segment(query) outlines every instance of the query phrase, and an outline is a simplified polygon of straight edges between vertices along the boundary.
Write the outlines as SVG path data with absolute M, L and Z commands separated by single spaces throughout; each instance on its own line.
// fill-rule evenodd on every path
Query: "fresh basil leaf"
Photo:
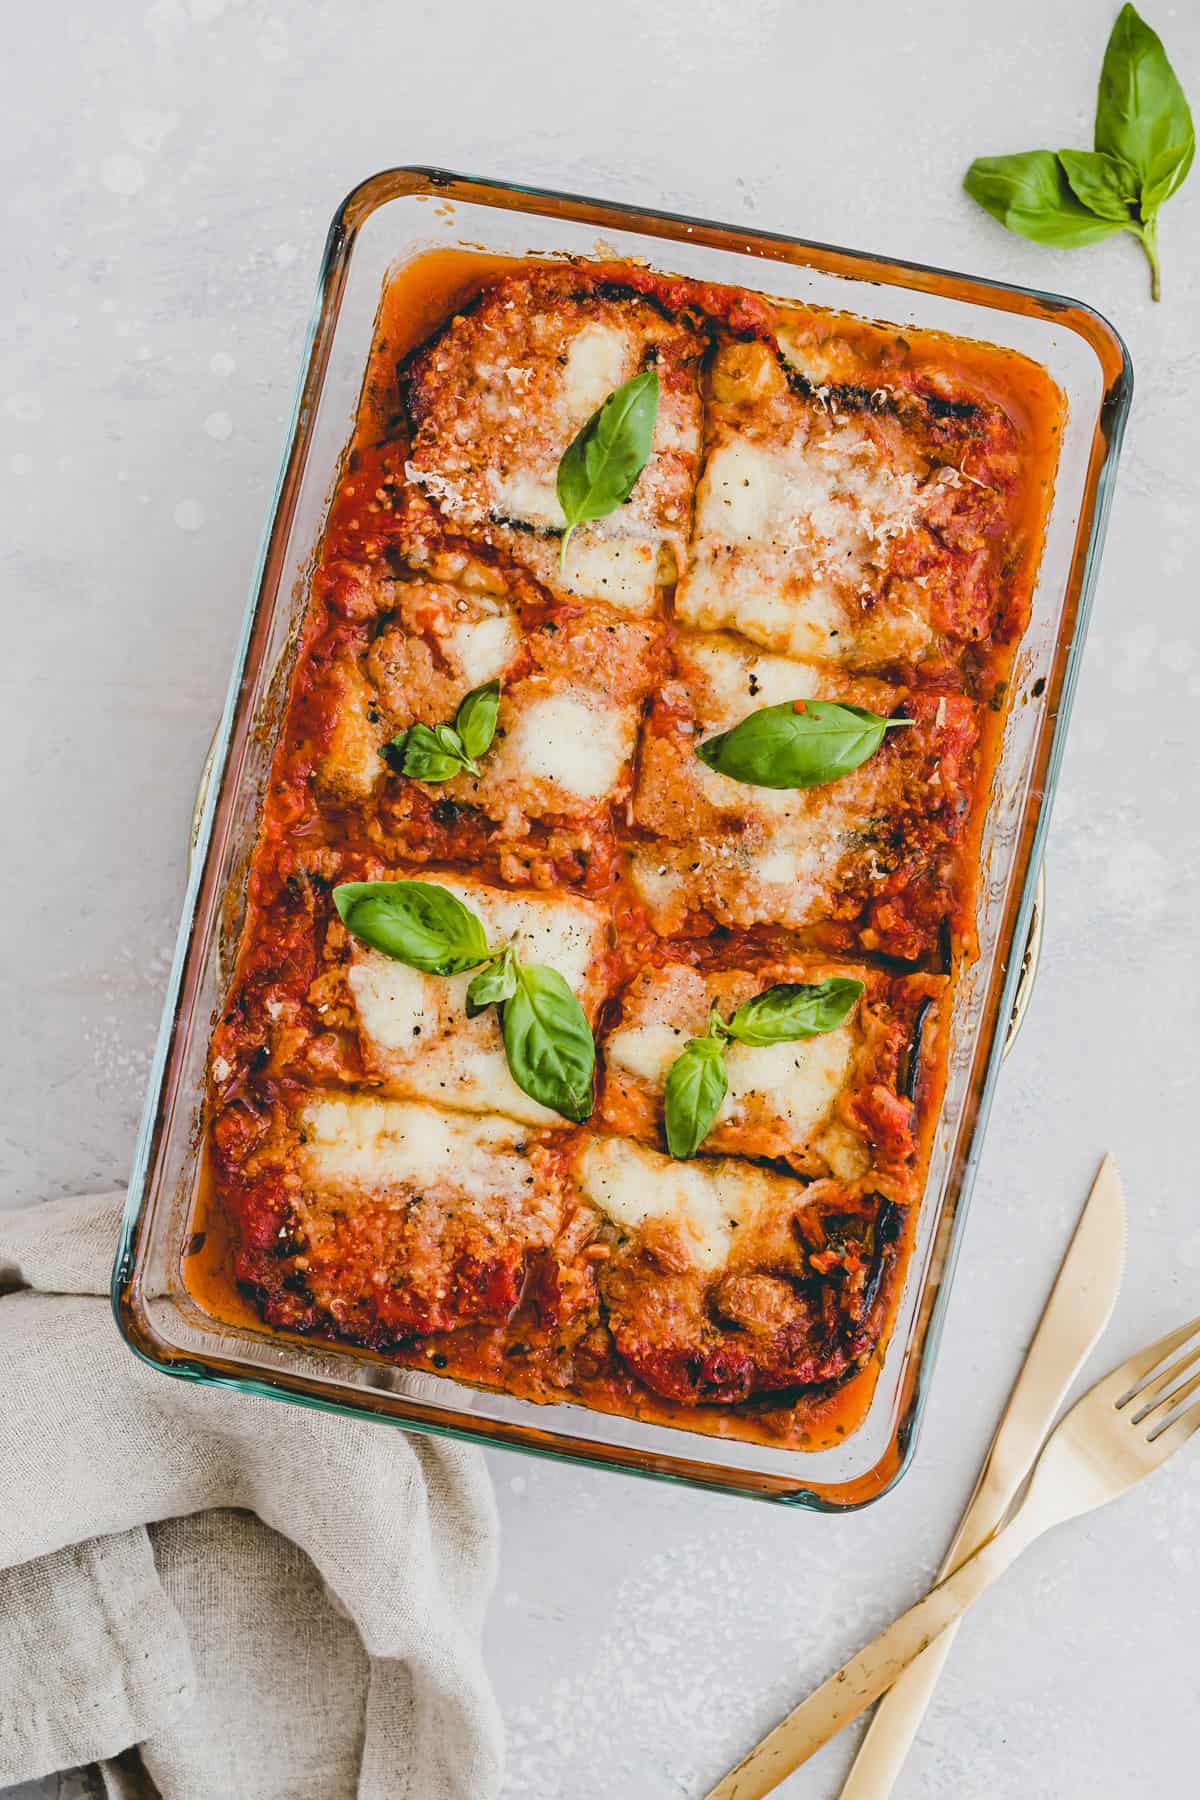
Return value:
M 403 774 L 406 749 L 409 732 L 403 729 L 390 740 L 381 746 L 380 754 L 389 767 L 399 774 Z
M 912 725 L 908 719 L 886 719 L 866 709 L 841 703 L 811 700 L 801 703 L 784 702 L 752 712 L 730 731 L 704 741 L 696 747 L 696 754 L 708 767 L 741 783 L 780 789 L 807 788 L 833 781 L 852 771 L 878 749 L 888 728 Z
M 1123 228 L 1114 220 L 1096 217 L 1073 193 L 1062 165 L 1052 151 L 1040 150 L 1006 156 L 978 158 L 970 166 L 963 181 L 967 192 L 1006 228 L 1032 240 L 1057 247 L 1078 247 L 1102 240 Z
M 497 725 L 500 685 L 497 679 L 472 690 L 463 700 L 456 715 L 455 726 L 462 745 L 468 757 L 477 758 L 483 756 L 493 742 Z
M 592 1033 L 580 1003 L 563 977 L 553 968 L 536 964 L 521 966 L 514 963 L 515 989 L 502 1007 L 502 1034 L 509 1069 L 518 1086 L 529 1096 L 576 1123 L 587 1119 L 592 1113 L 595 1048 Z
M 404 880 L 339 884 L 333 891 L 333 900 L 340 918 L 353 935 L 382 953 L 426 973 L 447 976 L 476 968 L 491 956 L 480 918 L 446 889 L 432 882 Z
M 1174 145 L 1169 146 L 1152 162 L 1150 172 L 1143 184 L 1141 195 L 1141 210 L 1144 218 L 1152 219 L 1161 205 L 1181 186 L 1191 169 L 1195 154 L 1195 138 L 1192 134 L 1182 152 Z
M 806 1039 L 830 1032 L 843 1024 L 864 992 L 864 983 L 854 978 L 832 977 L 818 984 L 777 984 L 740 1005 L 729 1022 L 728 1033 L 742 1044 L 759 1046 Z
M 1189 105 L 1159 38 L 1131 5 L 1125 4 L 1117 17 L 1106 49 L 1100 77 L 1094 133 L 1095 149 L 1130 165 L 1140 179 L 1142 216 L 1145 221 L 1181 184 L 1191 167 L 1195 148 L 1195 133 Z
M 577 524 L 607 516 L 627 499 L 651 454 L 660 393 L 657 371 L 647 369 L 616 389 L 584 425 L 563 454 L 557 473 L 556 494 L 567 524 L 560 551 L 560 567 L 565 569 L 567 546 Z
M 1135 217 L 1135 208 L 1139 195 L 1138 175 L 1127 164 L 1102 152 L 1064 150 L 1057 153 L 1073 192 L 1079 201 L 1098 217 L 1125 224 Z
M 465 1006 L 468 1017 L 475 1017 L 490 1005 L 503 1003 L 512 997 L 517 988 L 517 975 L 514 952 L 510 944 L 497 960 L 485 967 L 473 978 L 466 991 Z
M 464 765 L 461 755 L 447 749 L 435 731 L 422 723 L 416 723 L 404 735 L 402 772 L 410 778 L 435 783 L 446 781 L 461 773 Z
M 727 1091 L 727 1074 L 722 1041 L 714 1035 L 691 1039 L 669 1070 L 664 1091 L 664 1116 L 668 1146 L 673 1157 L 682 1159 L 692 1156 L 711 1128 Z

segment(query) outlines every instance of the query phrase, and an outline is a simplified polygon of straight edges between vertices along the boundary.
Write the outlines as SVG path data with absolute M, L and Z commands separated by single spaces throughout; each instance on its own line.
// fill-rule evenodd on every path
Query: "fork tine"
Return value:
M 1115 1403 L 1118 1408 L 1122 1408 L 1136 1396 L 1147 1377 L 1151 1376 L 1161 1363 L 1200 1329 L 1200 1316 L 1169 1333 L 1155 1344 L 1128 1360 L 1121 1372 L 1130 1378 L 1130 1386 L 1118 1398 Z
M 1139 1408 L 1132 1416 L 1132 1422 L 1137 1424 L 1159 1405 L 1172 1386 L 1193 1368 L 1200 1358 L 1200 1341 L 1174 1362 L 1163 1372 L 1141 1386 L 1131 1401 Z
M 1169 1424 L 1171 1416 L 1181 1404 L 1200 1388 L 1200 1372 L 1180 1387 L 1166 1394 L 1154 1404 L 1132 1418 L 1131 1423 L 1140 1424 L 1144 1419 L 1155 1420 L 1155 1415 L 1159 1416 L 1149 1435 L 1151 1442 Z
M 1200 1429 L 1200 1404 L 1196 1404 L 1180 1415 L 1151 1433 L 1148 1440 L 1161 1462 L 1181 1447 Z

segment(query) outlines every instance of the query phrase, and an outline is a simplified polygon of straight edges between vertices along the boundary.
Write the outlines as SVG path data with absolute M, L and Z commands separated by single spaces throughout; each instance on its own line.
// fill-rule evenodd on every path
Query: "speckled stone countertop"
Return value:
M 608 5 L 360 0 L 340 6 L 266 0 L 109 0 L 103 7 L 23 6 L 9 18 L 3 135 L 8 219 L 0 397 L 4 591 L 5 983 L 9 1023 L 0 1192 L 9 1204 L 125 1179 L 182 892 L 184 842 L 197 774 L 220 702 L 276 459 L 326 223 L 342 193 L 376 167 L 421 161 L 779 229 L 1078 294 L 1109 315 L 1131 344 L 1138 388 L 1048 857 L 1049 905 L 1042 975 L 1024 1034 L 1002 1077 L 920 1450 L 905 1482 L 878 1507 L 839 1521 L 493 1454 L 505 1543 L 489 1638 L 491 1665 L 510 1728 L 510 1800 L 670 1800 L 697 1793 L 796 1698 L 923 1589 L 955 1523 L 1101 1150 L 1111 1146 L 1126 1174 L 1132 1229 L 1128 1273 L 1104 1361 L 1198 1308 L 1200 1255 L 1193 1156 L 1200 818 L 1193 746 L 1200 703 L 1200 174 L 1163 213 L 1164 301 L 1155 307 L 1132 240 L 1064 254 L 1008 237 L 964 198 L 958 179 L 973 154 L 1090 140 L 1094 84 L 1116 0 L 963 0 L 951 9 L 891 0 L 610 0 Z M 900 1800 L 1126 1800 L 1194 1793 L 1198 1704 L 1194 1633 L 1200 1598 L 1200 1451 L 1132 1497 L 1038 1544 L 967 1623 L 899 1790 Z M 1200 100 L 1200 10 L 1181 0 L 1149 9 L 1195 102 Z M 796 1800 L 834 1795 L 851 1744 L 837 1742 L 780 1791 Z

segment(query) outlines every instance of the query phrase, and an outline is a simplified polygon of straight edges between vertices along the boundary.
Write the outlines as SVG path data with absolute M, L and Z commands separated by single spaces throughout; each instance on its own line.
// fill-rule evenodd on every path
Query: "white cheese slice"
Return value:
M 858 641 L 843 601 L 819 582 L 789 583 L 778 556 L 743 551 L 733 559 L 703 543 L 693 548 L 693 560 L 677 594 L 677 609 L 682 619 L 704 629 L 734 628 L 758 642 L 796 656 L 836 661 L 852 655 Z M 929 632 L 922 630 L 917 649 L 927 640 Z
M 565 577 L 555 574 L 558 586 L 569 593 L 600 600 L 626 611 L 645 612 L 655 601 L 659 545 L 656 540 L 631 536 L 614 538 L 591 530 L 576 532 L 572 537 L 568 551 Z
M 672 1062 L 684 1051 L 689 1035 L 679 1028 L 659 1022 L 617 1029 L 605 1042 L 605 1060 L 608 1065 L 615 1067 L 656 1088 L 663 1087 Z
M 522 1127 L 510 1119 L 443 1112 L 431 1106 L 364 1097 L 340 1097 L 311 1101 L 302 1114 L 303 1160 L 308 1177 L 317 1187 L 387 1189 L 412 1185 L 449 1187 L 483 1202 L 502 1193 L 515 1194 L 527 1184 L 528 1161 L 515 1150 L 523 1141 Z
M 368 1059 L 394 1091 L 416 1095 L 444 1106 L 475 1112 L 493 1111 L 534 1124 L 563 1127 L 567 1121 L 520 1090 L 509 1072 L 496 1011 L 492 1007 L 472 1020 L 466 1016 L 465 999 L 472 972 L 444 978 L 423 974 L 354 940 L 348 978 Z M 560 973 L 587 1008 L 595 1001 L 604 936 L 603 917 L 587 902 L 538 894 L 515 894 L 457 878 L 433 877 L 479 916 L 490 944 L 501 945 L 513 938 L 523 961 L 544 963 Z
M 734 638 L 721 637 L 687 642 L 686 657 L 705 678 L 708 689 L 699 721 L 706 731 L 728 730 L 754 710 L 829 693 L 830 676 L 810 663 L 768 654 L 757 654 Z
M 847 660 L 918 654 L 930 640 L 930 626 L 908 607 L 862 609 L 861 600 L 878 589 L 894 543 L 910 531 L 919 513 L 921 488 L 918 473 L 892 466 L 886 454 L 856 421 L 848 420 L 797 431 L 789 441 L 764 443 L 740 435 L 716 446 L 711 452 L 698 490 L 696 544 L 676 600 L 680 617 L 709 629 L 726 624 L 769 646 L 799 656 Z
M 533 701 L 519 712 L 509 731 L 506 747 L 524 775 L 546 781 L 582 799 L 600 799 L 617 785 L 633 746 L 633 723 L 626 709 L 599 707 L 578 693 L 562 692 Z
M 714 450 L 708 461 L 697 505 L 696 526 L 697 534 L 747 541 L 766 539 L 775 527 L 780 491 L 784 484 L 784 470 L 779 458 L 771 451 L 746 439 L 737 439 Z
M 578 430 L 626 378 L 626 371 L 632 366 L 634 347 L 628 334 L 598 322 L 587 323 L 571 342 L 563 375 L 562 396 L 567 421 Z
M 803 1191 L 799 1184 L 735 1159 L 700 1159 L 683 1163 L 620 1138 L 594 1138 L 586 1143 L 576 1162 L 576 1176 L 584 1196 L 617 1225 L 634 1232 L 651 1220 L 673 1225 L 686 1252 L 700 1269 L 709 1274 L 725 1264 L 739 1232 L 745 1231 L 769 1205 L 797 1203 Z
M 784 1123 L 795 1146 L 804 1144 L 816 1128 L 827 1120 L 848 1073 L 854 1046 L 854 1033 L 847 1024 L 817 1038 L 769 1046 L 728 1045 L 726 1059 L 729 1086 L 717 1122 L 735 1119 L 744 1112 L 746 1100 L 753 1099 Z
M 516 626 L 510 614 L 504 613 L 475 620 L 464 619 L 455 623 L 448 635 L 448 642 L 457 657 L 463 674 L 472 688 L 481 685 L 498 676 L 518 652 L 520 641 Z
M 747 1100 L 754 1099 L 757 1110 L 777 1118 L 786 1128 L 793 1144 L 800 1148 L 828 1118 L 849 1070 L 856 1037 L 848 1022 L 829 1033 L 813 1039 L 768 1046 L 750 1046 L 734 1042 L 726 1045 L 727 1094 L 716 1116 L 716 1124 L 736 1122 L 744 1116 Z M 664 1086 L 671 1066 L 684 1049 L 689 1034 L 666 1024 L 649 1024 L 616 1030 L 605 1043 L 605 1061 L 659 1091 Z
M 555 529 L 563 529 L 565 517 L 557 499 L 555 470 L 538 473 L 528 469 L 517 469 L 502 477 L 494 470 L 488 478 L 492 496 L 492 510 L 504 518 Z

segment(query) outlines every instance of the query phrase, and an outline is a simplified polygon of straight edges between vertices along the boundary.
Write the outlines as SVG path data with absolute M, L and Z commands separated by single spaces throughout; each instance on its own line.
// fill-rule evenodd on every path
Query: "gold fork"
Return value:
M 1200 1403 L 1180 1411 L 1199 1386 L 1200 1340 L 1200 1317 L 1135 1355 L 1095 1386 L 1065 1415 L 1042 1448 L 1025 1495 L 1004 1526 L 972 1556 L 805 1700 L 711 1791 L 706 1800 L 759 1800 L 879 1697 L 916 1657 L 967 1609 L 1037 1536 L 1058 1524 L 1084 1514 L 1121 1495 L 1161 1465 L 1200 1428 Z

